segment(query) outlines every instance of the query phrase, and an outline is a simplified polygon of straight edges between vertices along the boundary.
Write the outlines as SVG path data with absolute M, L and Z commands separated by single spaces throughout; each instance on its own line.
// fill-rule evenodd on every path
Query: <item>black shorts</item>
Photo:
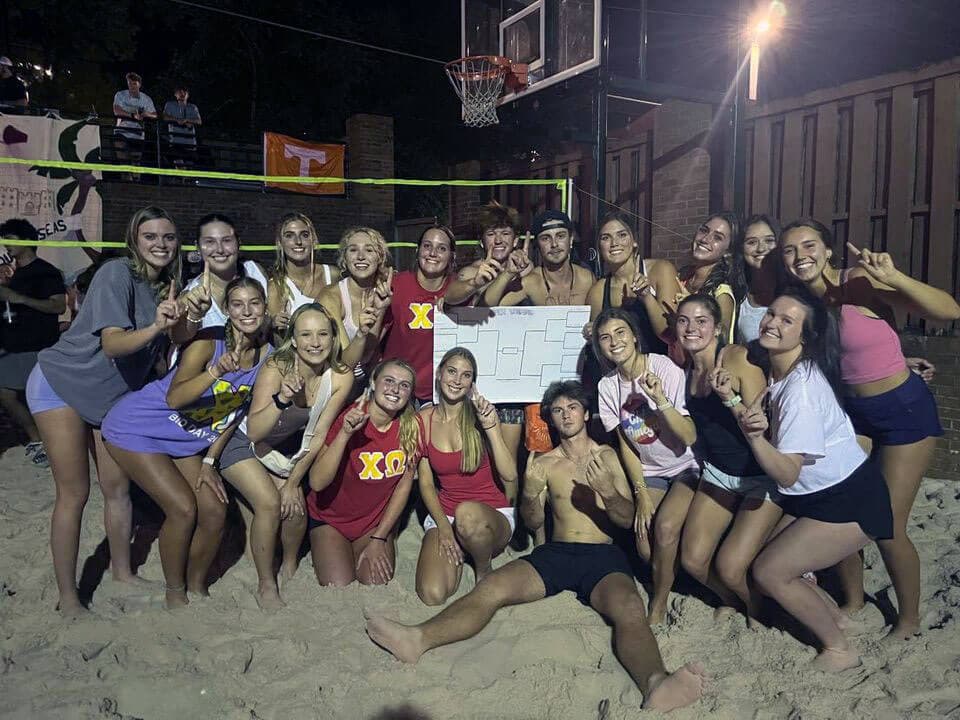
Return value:
M 626 555 L 617 545 L 561 542 L 549 542 L 536 548 L 528 555 L 521 558 L 531 564 L 544 582 L 546 598 L 567 590 L 574 591 L 582 604 L 589 606 L 592 592 L 598 583 L 610 574 L 621 573 L 632 579 L 633 572 Z
M 780 494 L 780 504 L 786 514 L 796 517 L 806 517 L 823 522 L 839 524 L 853 522 L 858 523 L 865 534 L 876 540 L 893 538 L 893 516 L 888 489 L 883 476 L 875 461 L 868 459 L 842 481 L 825 489 L 806 494 Z

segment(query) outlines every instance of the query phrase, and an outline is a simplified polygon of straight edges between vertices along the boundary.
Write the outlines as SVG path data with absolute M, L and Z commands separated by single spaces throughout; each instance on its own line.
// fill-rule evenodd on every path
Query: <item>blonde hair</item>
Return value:
M 349 275 L 346 265 L 345 253 L 350 242 L 357 234 L 367 234 L 373 242 L 378 259 L 378 268 L 377 275 L 381 280 L 384 276 L 386 269 L 390 264 L 390 258 L 384 236 L 378 231 L 369 227 L 355 226 L 347 229 L 341 237 L 338 250 L 337 265 L 341 273 L 345 277 Z
M 413 399 L 415 395 L 416 372 L 410 364 L 401 359 L 383 360 L 372 370 L 370 385 L 371 389 L 381 373 L 387 366 L 397 366 L 409 372 L 411 379 L 411 391 L 407 403 L 398 418 L 400 424 L 399 437 L 401 448 L 404 452 L 408 463 L 412 461 L 417 455 L 420 443 L 420 427 L 413 404 Z
M 178 236 L 175 257 L 170 263 L 161 270 L 156 280 L 149 281 L 148 267 L 139 250 L 137 243 L 140 228 L 144 223 L 154 220 L 161 219 L 168 220 L 176 231 L 176 223 L 165 210 L 154 206 L 148 206 L 135 212 L 128 223 L 125 234 L 125 243 L 129 255 L 128 262 L 132 271 L 136 276 L 150 284 L 155 293 L 156 299 L 160 302 L 166 299 L 168 293 L 171 280 L 175 282 L 175 289 L 179 291 L 181 271 L 180 241 Z
M 348 372 L 348 367 L 342 362 L 340 340 L 336 322 L 325 307 L 318 303 L 309 303 L 298 308 L 291 316 L 282 341 L 269 358 L 268 363 L 275 368 L 284 376 L 294 368 L 296 351 L 293 345 L 296 324 L 300 317 L 308 312 L 317 312 L 324 316 L 330 325 L 331 335 L 331 344 L 330 351 L 327 361 L 328 365 L 336 371 L 341 373 Z
M 474 406 L 469 398 L 463 398 L 458 427 L 462 440 L 460 471 L 467 474 L 472 474 L 479 468 L 485 449 L 483 439 L 478 428 L 478 420 Z M 437 367 L 437 375 L 436 382 L 439 383 L 441 369 L 452 359 L 457 357 L 462 358 L 469 363 L 473 372 L 474 382 L 477 374 L 477 365 L 474 355 L 468 349 L 461 347 L 454 347 L 445 353 Z
M 318 240 L 318 236 L 315 227 L 309 217 L 302 213 L 292 212 L 282 216 L 277 224 L 275 234 L 275 261 L 269 278 L 274 284 L 284 306 L 292 299 L 292 294 L 286 282 L 288 276 L 286 264 L 287 260 L 281 241 L 284 227 L 291 222 L 298 221 L 306 225 L 313 239 L 313 246 L 311 250 L 311 255 L 315 255 L 315 247 Z

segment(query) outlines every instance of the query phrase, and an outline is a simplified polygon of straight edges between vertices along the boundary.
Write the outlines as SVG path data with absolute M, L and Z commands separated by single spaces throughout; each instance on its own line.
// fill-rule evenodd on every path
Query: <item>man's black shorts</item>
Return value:
M 616 544 L 603 544 L 559 542 L 549 542 L 536 548 L 522 559 L 530 563 L 541 577 L 546 590 L 545 596 L 549 597 L 565 590 L 576 591 L 578 600 L 585 605 L 590 605 L 590 597 L 595 586 L 608 575 L 621 572 L 632 579 L 633 572 L 626 555 Z

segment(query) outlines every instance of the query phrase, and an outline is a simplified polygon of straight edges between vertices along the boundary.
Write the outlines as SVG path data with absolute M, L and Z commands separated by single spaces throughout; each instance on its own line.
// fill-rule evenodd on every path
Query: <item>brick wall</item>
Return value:
M 345 197 L 324 197 L 279 191 L 259 192 L 244 190 L 220 189 L 173 184 L 160 186 L 110 182 L 101 185 L 103 200 L 103 237 L 110 241 L 122 241 L 127 221 L 134 211 L 152 203 L 165 209 L 175 218 L 185 243 L 195 240 L 196 221 L 210 211 L 222 211 L 235 218 L 246 244 L 271 244 L 274 240 L 275 223 L 284 213 L 298 211 L 312 218 L 322 243 L 336 243 L 346 226 L 361 224 L 373 227 L 391 237 L 394 221 L 394 190 L 392 186 L 381 187 L 348 184 Z M 356 115 L 347 120 L 347 177 L 391 178 L 394 172 L 393 122 L 391 118 L 371 115 Z
M 654 143 L 653 204 L 652 220 L 658 224 L 653 227 L 651 241 L 653 258 L 665 258 L 677 262 L 686 257 L 695 230 L 709 212 L 710 170 L 710 156 L 705 144 L 713 116 L 710 105 L 681 101 L 667 101 L 655 112 L 653 139 Z
M 901 339 L 904 352 L 907 356 L 925 357 L 937 367 L 936 375 L 930 386 L 937 400 L 940 420 L 946 434 L 939 439 L 931 467 L 926 475 L 930 477 L 960 481 L 960 337 L 939 337 L 902 335 Z

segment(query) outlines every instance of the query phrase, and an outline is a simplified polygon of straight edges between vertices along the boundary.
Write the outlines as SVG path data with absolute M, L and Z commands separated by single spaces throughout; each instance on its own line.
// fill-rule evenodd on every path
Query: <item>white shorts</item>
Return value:
M 495 510 L 505 516 L 510 526 L 511 536 L 515 529 L 516 522 L 515 519 L 515 507 L 503 507 Z M 424 533 L 438 526 L 429 513 L 423 523 Z M 452 516 L 447 516 L 449 522 L 453 525 L 455 518 Z

